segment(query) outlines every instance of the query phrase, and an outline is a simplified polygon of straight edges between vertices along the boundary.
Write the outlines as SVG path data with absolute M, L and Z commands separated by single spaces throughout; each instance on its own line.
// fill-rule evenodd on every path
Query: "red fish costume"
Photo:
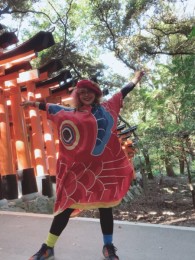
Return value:
M 131 182 L 133 178 L 133 168 L 128 159 L 125 155 L 122 149 L 117 136 L 117 121 L 120 110 L 123 101 L 121 91 L 100 105 L 88 106 L 83 106 L 81 111 L 53 104 L 47 104 L 46 110 L 47 110 L 48 119 L 52 120 L 57 126 L 59 137 L 59 157 L 57 162 L 56 185 L 56 200 L 54 210 L 56 216 L 67 208 L 71 208 L 75 209 L 72 215 L 78 214 L 81 210 L 115 206 L 120 203 L 122 199 L 128 191 Z

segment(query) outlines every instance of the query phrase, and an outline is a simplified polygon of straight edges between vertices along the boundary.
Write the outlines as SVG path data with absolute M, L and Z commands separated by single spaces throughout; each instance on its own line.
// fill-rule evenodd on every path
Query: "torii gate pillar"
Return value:
M 1 173 L 1 179 L 2 177 L 0 184 L 0 194 L 9 200 L 18 198 L 18 193 L 17 178 L 13 164 L 12 150 L 10 134 L 9 120 L 8 111 L 6 103 L 6 101 L 3 90 L 0 90 L 0 121 L 0 133 L 1 137 L 0 148 L 0 155 L 1 163 L 0 161 Z

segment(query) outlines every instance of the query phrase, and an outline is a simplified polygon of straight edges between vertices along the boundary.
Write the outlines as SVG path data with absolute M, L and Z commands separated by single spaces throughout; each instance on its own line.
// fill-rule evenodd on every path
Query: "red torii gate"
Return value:
M 23 85 L 27 86 L 27 92 L 30 99 L 34 98 L 35 81 L 38 81 L 47 79 L 47 72 L 38 71 L 37 69 L 31 70 L 30 61 L 37 57 L 37 52 L 41 51 L 55 44 L 52 34 L 48 32 L 40 32 L 29 40 L 15 48 L 0 55 L 0 118 L 0 158 L 1 188 L 0 195 L 8 199 L 14 199 L 18 197 L 17 175 L 16 171 L 23 171 L 22 178 L 24 188 L 23 193 L 25 194 L 37 192 L 37 187 L 35 182 L 32 177 L 25 180 L 27 175 L 34 176 L 34 169 L 32 166 L 32 156 L 29 147 L 29 143 L 25 119 L 23 108 L 20 105 L 22 101 L 21 88 Z M 35 137 L 37 148 L 39 154 L 36 158 L 37 162 L 43 167 L 42 172 L 43 174 L 47 174 L 43 149 L 43 142 L 41 142 L 40 134 L 38 135 Z M 31 121 L 32 128 L 34 128 L 36 133 L 38 127 L 40 127 L 40 120 L 35 116 Z

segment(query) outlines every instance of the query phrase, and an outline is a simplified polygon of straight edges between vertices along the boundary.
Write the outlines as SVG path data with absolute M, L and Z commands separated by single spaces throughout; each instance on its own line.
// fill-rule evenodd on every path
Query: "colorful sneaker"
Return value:
M 116 254 L 117 248 L 112 244 L 106 244 L 108 245 L 104 245 L 103 250 L 103 254 L 106 260 L 119 260 L 119 258 Z
M 49 248 L 46 244 L 42 244 L 42 246 L 40 250 L 29 259 L 30 260 L 54 260 L 54 249 L 50 247 Z

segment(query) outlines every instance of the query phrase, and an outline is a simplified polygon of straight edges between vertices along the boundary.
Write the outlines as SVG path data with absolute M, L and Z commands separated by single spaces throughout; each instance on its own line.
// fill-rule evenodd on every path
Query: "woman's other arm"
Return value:
M 123 98 L 124 99 L 129 92 L 133 90 L 137 83 L 140 82 L 140 81 L 142 78 L 144 74 L 144 71 L 136 71 L 134 76 L 132 80 L 126 85 L 121 89 L 122 94 Z

